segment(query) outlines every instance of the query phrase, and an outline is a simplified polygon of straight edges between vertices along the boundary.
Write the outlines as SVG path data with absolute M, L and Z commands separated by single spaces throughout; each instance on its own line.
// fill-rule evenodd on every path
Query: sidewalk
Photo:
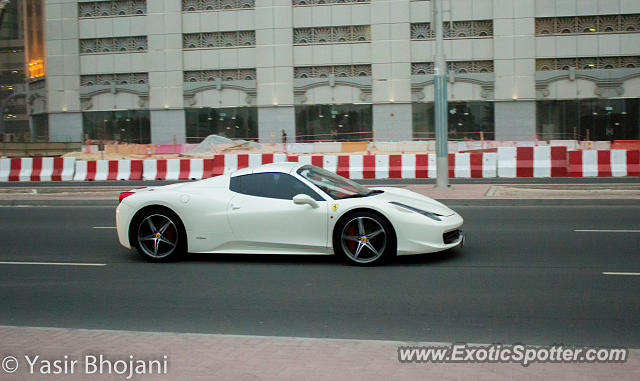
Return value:
M 296 381 L 305 380 L 423 380 L 427 379 L 448 380 L 472 379 L 477 380 L 513 379 L 542 380 L 548 379 L 587 380 L 605 379 L 628 380 L 640 380 L 640 350 L 630 350 L 628 362 L 623 364 L 532 364 L 526 367 L 516 364 L 501 364 L 487 363 L 471 364 L 399 363 L 397 348 L 402 345 L 438 345 L 434 343 L 407 343 L 388 341 L 321 339 L 164 333 L 42 328 L 0 327 L 0 357 L 11 355 L 19 360 L 19 368 L 15 373 L 8 375 L 0 369 L 0 380 L 125 380 L 127 375 L 86 375 L 81 361 L 74 375 L 30 375 L 24 355 L 39 355 L 40 359 L 57 360 L 67 355 L 69 359 L 83 359 L 85 355 L 101 355 L 110 360 L 127 359 L 131 355 L 136 359 L 160 359 L 167 355 L 167 374 L 133 375 L 134 380 L 239 380 L 243 381 L 274 380 Z

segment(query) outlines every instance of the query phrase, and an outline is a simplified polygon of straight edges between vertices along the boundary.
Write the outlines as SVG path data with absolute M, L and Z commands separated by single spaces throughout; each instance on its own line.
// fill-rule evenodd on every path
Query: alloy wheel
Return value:
M 365 216 L 359 216 L 352 219 L 345 224 L 341 233 L 341 242 L 344 253 L 353 261 L 357 263 L 364 264 L 373 262 L 380 258 L 384 253 L 387 245 L 387 233 L 381 223 L 373 218 Z
M 138 229 L 138 243 L 141 250 L 147 255 L 156 259 L 165 258 L 174 252 L 178 244 L 178 231 L 176 226 L 170 218 L 161 214 L 152 214 L 143 219 L 140 223 Z

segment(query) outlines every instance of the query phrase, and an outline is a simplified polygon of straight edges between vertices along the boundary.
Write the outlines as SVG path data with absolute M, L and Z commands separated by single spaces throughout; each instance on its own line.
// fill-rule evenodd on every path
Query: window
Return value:
M 573 67 L 579 70 L 602 69 L 634 69 L 640 67 L 640 56 L 610 56 L 606 57 L 578 57 L 550 58 L 536 59 L 536 71 L 567 70 Z
M 251 47 L 256 45 L 256 38 L 255 31 L 251 30 L 247 30 L 243 31 L 218 32 L 194 33 L 183 34 L 183 49 L 207 49 L 233 47 Z
M 448 125 L 449 139 L 454 140 L 469 139 L 473 140 L 494 139 L 494 106 L 492 102 L 484 101 L 478 101 L 476 102 L 448 102 Z M 413 138 L 417 140 L 435 139 L 434 108 L 434 103 L 412 103 L 413 121 Z
M 599 33 L 613 33 L 636 32 L 640 29 L 640 14 L 622 14 L 618 15 L 595 15 L 564 17 L 558 17 L 536 18 L 535 23 L 535 34 L 538 36 L 568 34 Z
M 331 74 L 338 78 L 353 77 L 371 77 L 372 70 L 370 65 L 337 65 L 333 66 L 306 66 L 294 67 L 294 78 L 328 78 Z
M 444 38 L 458 38 L 481 37 L 488 37 L 493 36 L 493 20 L 474 20 L 472 21 L 461 21 L 445 22 L 443 25 L 443 32 Z M 431 39 L 435 39 L 435 32 L 430 23 L 412 23 L 410 33 L 411 39 L 416 40 Z
M 296 121 L 296 142 L 301 143 L 319 141 L 366 141 L 371 140 L 373 136 L 372 119 L 372 105 L 368 104 L 344 104 L 342 105 L 299 105 L 295 106 Z
M 2 20 L 2 23 L 0 23 L 0 40 L 4 41 L 7 40 L 22 39 L 21 34 L 21 25 L 18 10 L 22 5 L 15 2 L 9 2 L 5 4 L 4 13 Z
M 288 200 L 292 200 L 295 195 L 304 194 L 308 195 L 317 201 L 325 201 L 322 197 L 308 187 L 303 183 L 294 177 L 285 173 L 270 172 L 266 173 L 259 173 L 232 177 L 230 180 L 230 190 L 239 193 L 254 196 Z
M 109 17 L 131 15 L 142 15 L 146 14 L 147 8 L 146 0 L 116 0 L 114 1 L 82 1 L 78 3 L 78 17 L 81 18 Z
M 33 124 L 33 134 L 34 134 L 33 138 L 35 142 L 48 142 L 49 140 L 48 114 L 38 114 L 31 116 Z
M 347 26 L 327 26 L 308 28 L 294 28 L 293 33 L 293 40 L 294 44 L 322 44 L 333 43 L 356 42 L 367 42 L 371 40 L 370 25 L 349 25 Z
M 360 197 L 364 197 L 376 194 L 383 193 L 379 190 L 371 190 L 353 181 L 321 168 L 313 166 L 303 166 L 296 172 L 319 188 L 334 199 L 340 199 Z
M 142 144 L 147 144 L 151 142 L 150 125 L 150 117 L 149 110 L 120 110 L 118 111 L 101 111 L 83 112 L 83 134 L 87 135 L 90 140 L 113 141 Z
M 258 140 L 258 122 L 257 107 L 239 107 L 235 108 L 185 108 L 187 143 L 198 143 L 204 140 L 208 136 L 213 134 L 222 136 L 231 139 Z
M 108 53 L 121 52 L 145 52 L 148 48 L 147 36 L 131 36 L 129 37 L 106 38 L 88 39 L 80 39 L 79 43 L 80 54 Z
M 635 140 L 640 139 L 640 131 L 638 127 L 640 120 L 640 100 L 636 98 L 628 98 L 624 99 L 592 99 L 570 100 L 548 100 L 536 102 L 537 114 L 537 133 L 539 138 L 547 140 L 553 139 L 586 140 Z

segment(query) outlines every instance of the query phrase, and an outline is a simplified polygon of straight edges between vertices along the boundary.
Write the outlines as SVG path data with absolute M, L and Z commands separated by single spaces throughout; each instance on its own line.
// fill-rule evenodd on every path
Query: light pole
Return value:
M 433 24 L 435 27 L 435 37 L 436 47 L 434 67 L 434 107 L 435 121 L 436 143 L 436 169 L 437 173 L 436 188 L 446 188 L 449 186 L 448 171 L 448 117 L 447 110 L 448 106 L 447 93 L 447 68 L 444 55 L 443 34 L 443 0 L 436 0 L 431 2 L 433 7 Z

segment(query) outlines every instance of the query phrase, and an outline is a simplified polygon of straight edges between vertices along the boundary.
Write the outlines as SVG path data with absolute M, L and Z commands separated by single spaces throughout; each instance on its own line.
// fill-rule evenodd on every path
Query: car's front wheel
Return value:
M 159 209 L 153 209 L 145 212 L 136 219 L 136 223 L 134 227 L 135 246 L 139 253 L 148 260 L 160 262 L 174 260 L 185 251 L 186 237 L 180 220 L 175 214 L 167 210 Z
M 395 254 L 396 248 L 395 236 L 392 228 L 386 220 L 373 213 L 363 211 L 354 213 L 341 220 L 336 230 L 336 234 L 334 237 L 334 249 L 336 253 L 341 255 L 351 263 L 359 265 L 375 265 L 383 263 Z

